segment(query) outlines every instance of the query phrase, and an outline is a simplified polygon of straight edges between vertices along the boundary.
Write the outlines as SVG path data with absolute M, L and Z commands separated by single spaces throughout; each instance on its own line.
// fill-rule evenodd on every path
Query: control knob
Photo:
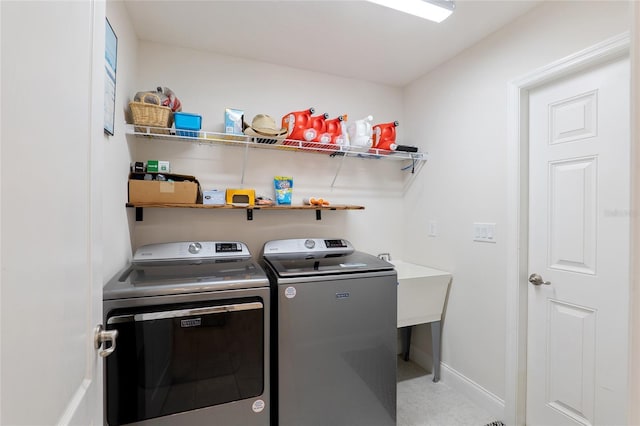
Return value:
M 188 251 L 192 254 L 198 254 L 202 248 L 202 245 L 198 242 L 194 242 L 196 243 L 190 243 L 188 249 Z
M 313 249 L 315 246 L 315 241 L 311 239 L 307 239 L 304 244 L 307 249 Z

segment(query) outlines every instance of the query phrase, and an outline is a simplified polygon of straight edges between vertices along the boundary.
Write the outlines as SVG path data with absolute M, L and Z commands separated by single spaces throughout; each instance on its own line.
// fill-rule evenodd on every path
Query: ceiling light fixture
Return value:
M 451 15 L 456 6 L 452 0 L 367 0 L 370 2 L 423 18 L 439 23 L 441 22 Z

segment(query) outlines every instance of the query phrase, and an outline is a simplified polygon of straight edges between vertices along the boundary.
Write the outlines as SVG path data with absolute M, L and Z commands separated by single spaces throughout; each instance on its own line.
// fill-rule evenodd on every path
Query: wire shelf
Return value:
M 177 134 L 175 129 L 163 128 L 126 124 L 126 134 L 155 139 L 168 140 L 205 145 L 226 145 L 250 148 L 305 152 L 328 155 L 336 157 L 342 156 L 389 160 L 401 160 L 426 161 L 427 157 L 426 153 L 418 152 L 391 151 L 373 148 L 364 150 L 353 147 L 288 139 L 277 139 L 265 137 L 256 137 L 204 131 L 179 131 L 190 135 Z

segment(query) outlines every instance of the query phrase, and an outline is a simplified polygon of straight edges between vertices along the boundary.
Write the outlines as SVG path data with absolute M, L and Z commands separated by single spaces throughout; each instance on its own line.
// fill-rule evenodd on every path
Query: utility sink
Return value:
M 389 262 L 395 266 L 398 277 L 398 312 L 397 327 L 403 327 L 436 321 L 440 321 L 444 306 L 448 286 L 452 276 L 447 272 L 406 262 L 393 260 Z
M 390 261 L 395 267 L 398 278 L 398 286 L 397 301 L 398 305 L 397 320 L 397 327 L 402 329 L 403 357 L 405 361 L 409 360 L 412 326 L 419 324 L 430 323 L 433 353 L 433 381 L 438 382 L 440 378 L 441 342 L 441 320 L 448 288 L 452 275 L 448 272 L 401 261 Z

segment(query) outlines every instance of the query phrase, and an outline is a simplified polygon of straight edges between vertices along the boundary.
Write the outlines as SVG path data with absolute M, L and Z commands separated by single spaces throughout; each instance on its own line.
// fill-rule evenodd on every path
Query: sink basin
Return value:
M 398 277 L 398 312 L 397 327 L 403 327 L 441 320 L 448 286 L 451 279 L 451 273 L 415 264 L 395 260 L 390 262 L 395 266 Z

